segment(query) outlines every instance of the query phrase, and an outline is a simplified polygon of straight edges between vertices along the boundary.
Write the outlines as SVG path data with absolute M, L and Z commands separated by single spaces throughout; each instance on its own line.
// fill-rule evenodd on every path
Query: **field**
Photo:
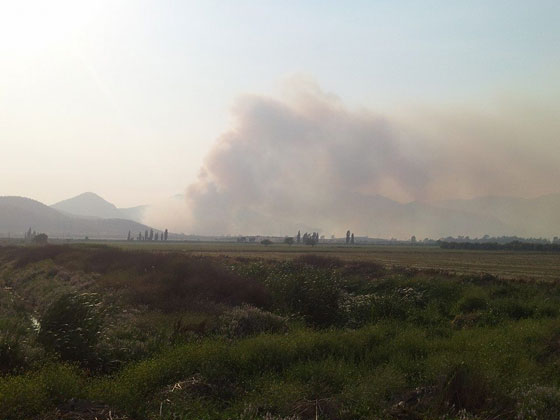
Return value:
M 443 250 L 433 247 L 377 246 L 302 246 L 218 243 L 139 243 L 117 242 L 27 246 L 8 244 L 0 247 L 0 409 L 4 419 L 375 419 L 560 419 L 560 267 L 558 254 Z
M 368 261 L 382 264 L 387 267 L 396 266 L 442 270 L 460 274 L 475 274 L 483 272 L 498 276 L 502 278 L 519 279 L 548 280 L 552 281 L 560 279 L 560 253 L 512 251 L 471 251 L 442 249 L 436 246 L 366 245 L 345 246 L 319 245 L 314 247 L 306 246 L 271 245 L 265 246 L 258 244 L 224 243 L 138 243 L 122 242 L 118 245 L 126 249 L 138 249 L 181 252 L 190 255 L 204 255 L 209 256 L 224 255 L 232 257 L 264 258 L 282 260 L 295 258 L 307 254 L 315 254 L 327 257 L 336 257 L 348 261 Z

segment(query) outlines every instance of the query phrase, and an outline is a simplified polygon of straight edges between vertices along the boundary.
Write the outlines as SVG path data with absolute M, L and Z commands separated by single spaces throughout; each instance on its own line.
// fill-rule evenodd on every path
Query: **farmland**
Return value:
M 139 243 L 117 242 L 38 246 L 0 245 L 0 411 L 5 419 L 191 419 L 510 419 L 556 419 L 560 414 L 560 298 L 558 254 L 518 252 L 442 250 L 434 247 L 378 246 L 302 246 L 218 243 Z
M 387 267 L 396 266 L 441 270 L 462 274 L 475 274 L 483 272 L 498 276 L 502 278 L 545 280 L 553 281 L 560 279 L 560 253 L 512 251 L 474 251 L 442 249 L 436 246 L 368 245 L 344 246 L 346 245 L 291 246 L 280 244 L 265 246 L 258 244 L 218 243 L 134 243 L 122 242 L 118 244 L 126 249 L 140 249 L 162 251 L 174 251 L 192 255 L 212 256 L 223 255 L 233 257 L 263 258 L 280 260 L 291 259 L 307 254 L 315 254 L 327 257 L 335 257 L 348 261 L 368 261 L 382 264 Z

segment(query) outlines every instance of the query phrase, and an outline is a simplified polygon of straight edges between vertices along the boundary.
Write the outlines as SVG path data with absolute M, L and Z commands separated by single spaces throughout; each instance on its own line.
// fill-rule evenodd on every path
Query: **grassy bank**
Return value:
M 370 261 L 347 260 L 310 254 L 284 260 L 249 258 L 190 256 L 181 253 L 125 250 L 101 246 L 58 246 L 35 248 L 1 248 L 0 340 L 0 411 L 5 418 L 56 418 L 57 413 L 84 419 L 67 402 L 78 401 L 97 407 L 99 418 L 110 408 L 113 418 L 216 419 L 304 418 L 347 419 L 407 418 L 445 419 L 556 418 L 560 415 L 560 290 L 554 282 L 516 281 L 486 274 L 458 275 L 443 271 L 388 266 Z

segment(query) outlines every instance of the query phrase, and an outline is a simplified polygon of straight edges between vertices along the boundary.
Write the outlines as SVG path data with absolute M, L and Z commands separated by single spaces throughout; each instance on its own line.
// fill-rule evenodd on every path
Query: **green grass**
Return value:
M 262 413 L 269 412 L 281 415 L 292 415 L 304 401 L 330 401 L 337 418 L 350 418 L 380 416 L 409 391 L 421 386 L 434 387 L 439 391 L 426 398 L 420 412 L 427 416 L 445 413 L 451 403 L 458 409 L 467 409 L 479 415 L 497 414 L 515 409 L 513 397 L 517 389 L 527 389 L 536 384 L 553 387 L 558 386 L 559 371 L 558 358 L 548 346 L 560 333 L 560 323 L 556 321 L 541 322 L 527 320 L 494 328 L 453 331 L 448 337 L 432 337 L 427 330 L 388 323 L 349 331 L 325 331 L 297 330 L 285 335 L 263 335 L 230 343 L 219 339 L 209 339 L 168 349 L 148 360 L 132 364 L 114 376 L 84 379 L 78 371 L 59 365 L 50 366 L 32 374 L 0 380 L 0 411 L 4 413 L 34 413 L 66 398 L 81 396 L 105 402 L 134 416 L 149 417 L 158 412 L 168 386 L 198 376 L 203 386 L 184 391 L 183 398 L 177 397 L 165 405 L 167 412 L 193 414 L 190 402 L 193 396 L 201 399 L 197 414 L 207 418 L 224 418 L 225 414 L 238 417 L 250 405 Z
M 125 249 L 94 245 L 34 248 L 0 248 L 0 329 L 0 412 L 5 419 L 52 418 L 55 408 L 72 397 L 102 402 L 134 419 L 154 418 L 249 419 L 271 418 L 372 419 L 400 418 L 457 419 L 553 418 L 560 410 L 560 287 L 553 281 L 502 278 L 487 274 L 487 270 L 460 275 L 433 268 L 422 270 L 409 265 L 396 267 L 373 258 L 360 259 L 357 251 L 314 248 L 315 255 L 294 246 L 279 259 L 272 245 L 270 257 L 260 258 L 255 246 L 241 257 L 235 255 L 240 248 L 220 256 L 220 251 L 180 252 L 171 245 L 163 252 L 144 251 L 127 244 Z M 64 354 L 40 341 L 29 316 L 42 320 L 55 300 L 66 293 L 97 292 L 104 323 L 89 349 L 95 363 L 85 364 L 78 356 L 74 364 L 63 364 Z M 369 248 L 360 252 L 406 254 L 408 259 L 429 255 L 437 250 Z M 490 256 L 499 261 L 499 253 Z

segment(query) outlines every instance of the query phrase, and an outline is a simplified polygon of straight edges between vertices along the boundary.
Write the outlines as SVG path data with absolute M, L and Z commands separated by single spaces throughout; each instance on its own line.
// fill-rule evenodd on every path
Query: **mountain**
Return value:
M 0 236 L 20 236 L 30 228 L 38 232 L 45 233 L 52 237 L 67 238 L 83 238 L 87 236 L 91 238 L 116 239 L 123 239 L 127 237 L 129 230 L 135 236 L 139 233 L 150 229 L 150 227 L 130 220 L 110 218 L 106 219 L 71 215 L 57 210 L 32 199 L 21 197 L 0 197 Z
M 113 204 L 107 201 L 95 193 L 90 192 L 86 192 L 75 197 L 55 203 L 50 207 L 65 213 L 78 216 L 111 219 L 128 219 L 141 223 L 144 212 L 147 206 L 140 206 L 128 208 L 118 208 Z
M 418 202 L 403 204 L 378 195 L 372 196 L 352 193 L 343 198 L 348 210 L 343 219 L 352 221 L 352 230 L 358 232 L 374 232 L 376 236 L 388 238 L 392 237 L 405 238 L 415 235 L 420 239 L 427 237 L 437 239 L 442 237 L 463 235 L 480 236 L 487 234 L 500 236 L 508 233 L 511 229 L 509 225 L 501 220 L 491 215 L 474 213 L 460 208 L 451 210 L 432 205 L 428 203 Z
M 150 206 L 146 205 L 137 206 L 128 208 L 118 208 L 119 214 L 120 212 L 120 217 L 126 219 L 135 221 L 139 223 L 143 223 L 145 212 Z
M 492 196 L 464 200 L 400 203 L 379 195 L 366 195 L 349 192 L 340 197 L 340 206 L 335 210 L 336 218 L 332 217 L 330 209 L 317 208 L 312 228 L 294 220 L 293 212 L 287 212 L 284 216 L 269 220 L 265 214 L 247 216 L 255 225 L 255 220 L 264 220 L 256 226 L 257 231 L 268 232 L 273 225 L 279 235 L 298 230 L 319 231 L 325 226 L 335 231 L 345 232 L 348 228 L 359 234 L 367 234 L 387 238 L 395 237 L 403 239 L 414 235 L 419 239 L 462 235 L 474 237 L 491 236 L 551 237 L 560 235 L 560 193 L 531 199 Z M 120 209 L 93 193 L 85 193 L 76 197 L 59 202 L 50 207 L 30 199 L 19 197 L 0 197 L 0 236 L 19 236 L 29 228 L 57 237 L 125 238 L 130 230 L 134 236 L 150 228 L 131 219 L 140 220 L 147 206 Z
M 337 196 L 338 201 L 328 207 L 319 202 L 312 210 L 307 208 L 297 215 L 298 209 L 290 207 L 287 211 L 271 216 L 265 212 L 248 211 L 242 208 L 240 212 L 241 216 L 236 219 L 240 222 L 239 234 L 253 234 L 264 233 L 282 236 L 289 232 L 307 232 L 318 231 L 322 233 L 345 232 L 349 229 L 357 235 L 379 238 L 390 238 L 407 239 L 414 235 L 419 239 L 429 238 L 438 239 L 443 237 L 465 235 L 473 236 L 496 235 L 501 236 L 510 232 L 510 227 L 495 217 L 458 210 L 447 210 L 424 202 L 401 203 L 380 195 L 368 195 L 357 192 L 345 191 Z M 308 216 L 313 211 L 313 218 L 311 224 Z
M 517 198 L 513 197 L 491 196 L 462 200 L 449 200 L 436 202 L 432 204 L 445 210 L 458 211 L 466 211 L 473 214 L 494 217 L 510 227 L 509 235 L 516 235 L 526 237 L 551 237 L 560 235 L 560 194 L 552 194 L 531 199 Z

